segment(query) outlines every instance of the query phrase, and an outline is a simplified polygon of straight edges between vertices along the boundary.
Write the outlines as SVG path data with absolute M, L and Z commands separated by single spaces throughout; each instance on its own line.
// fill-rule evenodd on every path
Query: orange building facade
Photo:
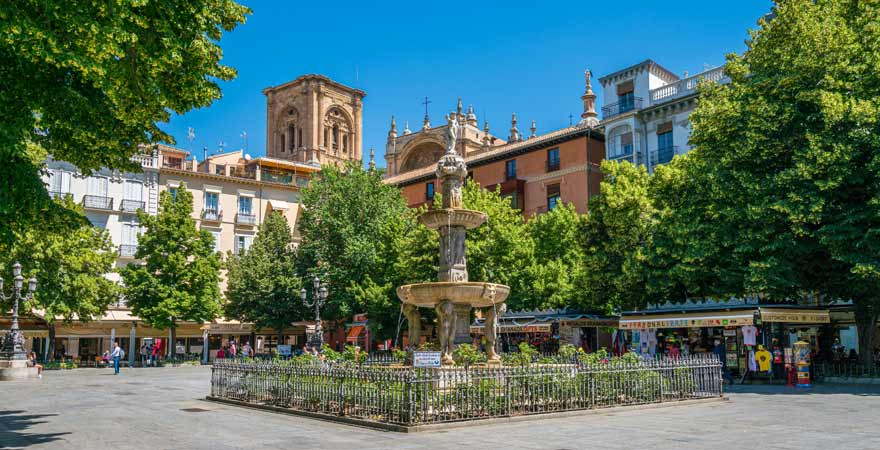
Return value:
M 488 123 L 479 129 L 471 106 L 465 115 L 460 99 L 456 110 L 448 114 L 447 121 L 457 120 L 463 131 L 457 150 L 465 159 L 469 172 L 469 177 L 487 189 L 500 191 L 501 195 L 509 199 L 513 207 L 522 211 L 526 218 L 546 212 L 563 203 L 574 205 L 579 213 L 586 213 L 588 199 L 598 193 L 602 175 L 599 166 L 605 155 L 605 137 L 600 127 L 595 108 L 595 97 L 590 83 L 591 74 L 588 70 L 585 74 L 585 91 L 581 97 L 584 107 L 580 123 L 543 134 L 536 134 L 535 121 L 531 123 L 530 133 L 527 137 L 517 129 L 516 113 L 512 116 L 510 132 L 506 140 L 490 134 Z M 407 126 L 402 135 L 398 135 L 393 116 L 385 155 L 388 165 L 385 182 L 400 187 L 409 206 L 416 207 L 431 203 L 440 185 L 435 173 L 436 162 L 443 151 L 442 139 L 449 124 L 431 127 L 427 115 L 422 129 L 412 133 Z

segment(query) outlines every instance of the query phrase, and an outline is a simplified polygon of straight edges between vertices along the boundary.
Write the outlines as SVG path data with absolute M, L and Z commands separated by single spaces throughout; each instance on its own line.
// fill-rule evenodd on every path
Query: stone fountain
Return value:
M 456 115 L 451 115 L 447 117 L 446 152 L 439 160 L 436 172 L 442 183 L 442 209 L 433 209 L 421 215 L 419 219 L 423 225 L 440 233 L 440 262 L 437 282 L 417 283 L 397 287 L 397 295 L 404 304 L 404 309 L 410 325 L 410 336 L 420 336 L 418 308 L 435 308 L 438 320 L 438 333 L 443 364 L 453 364 L 452 353 L 458 344 L 471 342 L 469 327 L 471 308 L 485 308 L 485 327 L 488 344 L 487 352 L 489 364 L 501 362 L 495 346 L 498 315 L 505 309 L 504 303 L 509 293 L 509 286 L 486 282 L 469 282 L 466 259 L 466 230 L 478 227 L 488 219 L 485 213 L 462 208 L 462 188 L 467 172 L 465 161 L 455 150 L 460 127 Z

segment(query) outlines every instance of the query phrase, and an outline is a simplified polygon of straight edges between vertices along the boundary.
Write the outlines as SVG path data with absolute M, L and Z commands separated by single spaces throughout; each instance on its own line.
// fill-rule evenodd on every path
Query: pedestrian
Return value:
M 235 359 L 237 354 L 237 350 L 236 348 L 235 341 L 231 339 L 229 347 L 229 357 Z
M 151 357 L 150 364 L 151 366 L 155 367 L 157 366 L 157 362 L 159 351 L 159 347 L 155 342 L 151 344 L 150 357 Z
M 37 368 L 38 378 L 42 379 L 42 374 L 43 366 L 37 362 L 37 357 L 35 352 L 31 352 L 28 357 L 27 365 L 30 367 L 35 367 Z
M 217 352 L 215 359 L 225 359 L 226 355 L 225 351 L 225 347 L 221 347 Z
M 148 360 L 148 351 L 149 349 L 147 344 L 142 342 L 142 346 L 140 348 L 140 352 L 141 366 L 145 368 Z
M 113 350 L 110 355 L 113 361 L 114 371 L 114 375 L 118 375 L 119 371 L 119 366 L 121 354 L 121 349 L 119 346 L 118 342 L 114 342 L 114 346 Z
M 726 348 L 724 344 L 718 339 L 714 340 L 715 346 L 713 352 L 718 358 L 721 363 L 721 372 L 723 379 L 728 381 L 729 384 L 734 384 L 734 380 L 728 370 L 726 360 Z
M 252 348 L 249 343 L 249 341 L 246 341 L 241 350 L 242 352 L 242 357 L 246 358 L 249 357 L 253 357 L 253 352 Z

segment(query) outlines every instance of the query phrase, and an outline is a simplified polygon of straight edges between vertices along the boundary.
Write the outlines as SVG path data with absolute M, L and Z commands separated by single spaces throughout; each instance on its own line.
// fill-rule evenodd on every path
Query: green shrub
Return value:
M 485 360 L 485 356 L 477 348 L 470 344 L 464 343 L 457 346 L 453 353 L 453 358 L 457 365 L 468 367 L 478 362 Z

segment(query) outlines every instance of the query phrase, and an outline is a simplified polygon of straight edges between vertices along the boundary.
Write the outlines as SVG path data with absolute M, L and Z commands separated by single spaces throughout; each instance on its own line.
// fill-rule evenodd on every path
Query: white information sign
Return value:
M 413 353 L 413 366 L 417 368 L 437 368 L 441 367 L 441 352 L 425 351 L 417 351 Z

